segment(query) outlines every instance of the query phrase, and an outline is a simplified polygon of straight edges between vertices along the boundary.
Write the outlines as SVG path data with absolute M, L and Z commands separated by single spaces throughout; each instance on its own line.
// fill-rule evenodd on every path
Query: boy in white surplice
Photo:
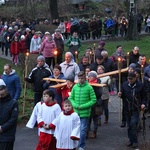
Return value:
M 80 119 L 77 113 L 73 111 L 73 109 L 70 101 L 69 100 L 65 100 L 64 103 L 64 111 L 60 113 L 60 115 L 55 119 L 54 120 L 50 126 L 50 128 L 55 128 L 54 136 L 55 136 L 57 141 L 56 146 L 57 150 L 65 150 L 63 149 L 72 150 L 76 150 L 74 149 L 78 147 L 79 142 L 78 142 L 80 138 Z

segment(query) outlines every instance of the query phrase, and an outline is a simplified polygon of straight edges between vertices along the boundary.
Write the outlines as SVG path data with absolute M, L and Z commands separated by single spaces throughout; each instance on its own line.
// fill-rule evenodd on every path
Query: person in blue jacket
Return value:
M 4 71 L 1 78 L 2 78 L 5 83 L 8 90 L 12 98 L 12 99 L 17 100 L 20 98 L 21 92 L 22 90 L 19 76 L 17 75 L 14 69 L 12 69 L 12 68 L 9 64 L 5 64 L 7 65 L 4 65 Z

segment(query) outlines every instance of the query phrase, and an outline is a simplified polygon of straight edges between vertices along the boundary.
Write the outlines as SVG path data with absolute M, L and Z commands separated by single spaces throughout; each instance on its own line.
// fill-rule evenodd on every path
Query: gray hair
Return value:
M 68 55 L 72 57 L 70 58 L 73 58 L 73 54 L 70 52 L 66 52 L 65 55 Z
M 138 48 L 140 47 L 136 46 L 134 47 L 134 51 L 135 49 L 138 50 L 140 49 Z
M 104 51 L 101 52 L 101 55 L 107 55 L 108 57 L 108 52 L 104 50 Z

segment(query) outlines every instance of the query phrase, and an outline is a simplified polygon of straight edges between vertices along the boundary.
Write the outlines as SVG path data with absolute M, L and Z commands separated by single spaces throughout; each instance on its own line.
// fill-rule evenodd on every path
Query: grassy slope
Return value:
M 132 49 L 136 46 L 138 46 L 140 49 L 140 54 L 145 54 L 148 60 L 150 56 L 149 48 L 150 46 L 149 41 L 150 43 L 150 36 L 144 36 L 146 37 L 142 37 L 141 40 L 137 41 L 128 41 L 116 39 L 116 41 L 108 41 L 110 40 L 105 41 L 106 43 L 105 48 L 108 50 L 109 56 L 111 55 L 115 52 L 117 45 L 122 45 L 123 47 L 124 52 L 128 52 L 132 51 Z M 81 56 L 88 47 L 93 47 L 94 42 L 90 42 L 86 43 L 82 43 L 82 49 L 80 55 Z M 96 46 L 98 45 L 98 42 L 95 42 Z

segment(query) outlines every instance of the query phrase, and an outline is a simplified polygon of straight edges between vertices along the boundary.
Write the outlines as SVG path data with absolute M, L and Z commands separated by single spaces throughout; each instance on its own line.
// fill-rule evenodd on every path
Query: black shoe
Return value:
M 127 144 L 128 148 L 129 147 L 133 145 L 133 143 L 129 141 Z
M 121 122 L 123 123 L 119 126 L 122 128 L 123 128 L 127 125 L 126 124 L 125 122 Z
M 138 148 L 138 143 L 133 143 L 132 146 L 132 148 Z

